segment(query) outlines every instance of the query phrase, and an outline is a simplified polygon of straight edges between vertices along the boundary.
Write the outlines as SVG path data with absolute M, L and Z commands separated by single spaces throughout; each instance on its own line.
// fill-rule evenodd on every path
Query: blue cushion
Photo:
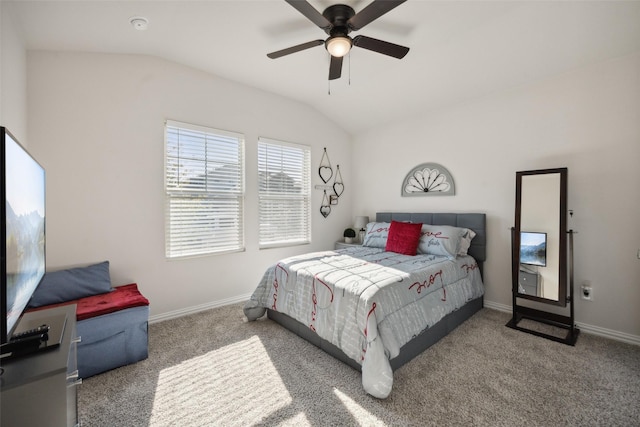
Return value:
M 112 291 L 109 269 L 109 261 L 106 261 L 85 267 L 68 269 L 46 273 L 33 295 L 29 304 L 30 307 L 38 307 L 51 304 L 59 303 L 104 293 Z

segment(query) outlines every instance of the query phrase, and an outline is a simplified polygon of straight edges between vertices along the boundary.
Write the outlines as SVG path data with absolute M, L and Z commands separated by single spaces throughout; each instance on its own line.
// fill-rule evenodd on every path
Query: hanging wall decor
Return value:
M 324 190 L 324 193 L 321 206 L 320 209 L 320 213 L 326 218 L 330 214 L 331 210 L 330 201 L 328 196 L 326 190 Z
M 402 184 L 401 196 L 447 195 L 455 195 L 455 186 L 452 176 L 446 168 L 436 163 L 424 163 L 413 168 L 405 177 Z
M 333 175 L 333 172 L 326 148 L 325 146 L 321 160 L 319 168 L 319 175 L 323 182 L 327 184 Z
M 339 165 L 336 165 L 335 174 L 330 162 L 326 147 L 325 146 L 318 170 L 319 176 L 324 184 L 315 185 L 315 189 L 319 190 L 323 190 L 323 194 L 320 209 L 320 213 L 326 218 L 331 212 L 331 206 L 338 204 L 339 197 L 343 194 L 345 188 Z M 334 180 L 333 185 L 329 183 L 332 178 Z
M 337 165 L 336 170 L 336 175 L 333 187 L 334 192 L 337 197 L 340 197 L 344 191 L 344 184 L 342 180 L 342 176 L 340 171 L 340 167 L 341 166 Z

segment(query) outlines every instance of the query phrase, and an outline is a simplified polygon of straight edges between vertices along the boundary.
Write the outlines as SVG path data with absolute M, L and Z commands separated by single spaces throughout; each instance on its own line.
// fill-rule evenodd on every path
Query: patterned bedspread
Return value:
M 477 263 L 472 257 L 466 256 L 451 260 L 444 257 L 429 255 L 408 256 L 368 247 L 352 247 L 340 250 L 310 253 L 285 259 L 268 269 L 244 309 L 245 314 L 250 321 L 263 316 L 267 308 L 286 314 L 306 325 L 321 337 L 342 349 L 345 354 L 362 365 L 362 380 L 365 391 L 378 398 L 387 398 L 393 383 L 393 375 L 389 360 L 399 353 L 400 347 L 451 312 L 456 310 L 471 300 L 483 296 L 484 290 Z

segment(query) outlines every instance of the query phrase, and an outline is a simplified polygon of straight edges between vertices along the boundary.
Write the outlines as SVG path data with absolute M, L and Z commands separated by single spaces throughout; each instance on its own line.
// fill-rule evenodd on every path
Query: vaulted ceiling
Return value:
M 221 77 L 300 101 L 313 107 L 350 133 L 357 133 L 370 127 L 460 103 L 564 73 L 588 64 L 640 51 L 640 1 L 493 1 L 409 0 L 352 35 L 361 34 L 410 47 L 408 55 L 400 60 L 355 47 L 344 61 L 342 78 L 328 82 L 329 55 L 322 45 L 274 60 L 267 57 L 267 53 L 309 41 L 326 38 L 326 34 L 283 0 L 135 1 L 14 1 L 2 0 L 2 6 L 23 37 L 27 49 L 153 55 L 206 71 Z M 144 16 L 149 22 L 147 30 L 138 32 L 129 22 L 132 16 Z M 372 0 L 337 0 L 360 11 Z M 310 4 L 320 12 L 337 1 L 309 0 Z

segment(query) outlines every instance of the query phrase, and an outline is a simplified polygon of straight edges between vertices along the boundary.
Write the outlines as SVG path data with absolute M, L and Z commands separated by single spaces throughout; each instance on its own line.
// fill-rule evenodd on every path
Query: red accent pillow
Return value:
M 417 250 L 421 235 L 422 223 L 409 223 L 394 221 L 392 221 L 389 228 L 389 232 L 385 250 L 391 252 L 414 256 Z

